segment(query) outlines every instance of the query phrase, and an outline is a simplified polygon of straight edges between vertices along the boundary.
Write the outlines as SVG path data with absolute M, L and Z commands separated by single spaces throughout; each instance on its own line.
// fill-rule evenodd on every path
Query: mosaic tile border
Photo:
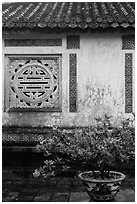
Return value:
M 51 134 L 52 135 L 53 135 L 53 131 L 52 127 L 17 127 L 7 126 L 3 126 L 2 129 L 2 141 L 3 145 L 14 144 L 20 144 L 22 145 L 24 143 L 29 145 L 30 144 L 38 144 L 38 142 L 44 140 L 42 139 L 46 139 L 47 136 Z M 60 127 L 60 130 L 66 129 L 64 130 L 70 130 L 75 131 L 76 128 L 80 129 L 79 128 L 81 127 L 77 127 L 73 126 L 69 127 L 63 126 L 64 127 Z
M 72 112 L 76 112 L 77 95 L 77 55 L 75 54 L 70 54 L 69 57 L 70 64 L 69 81 L 69 111 Z
M 31 46 L 48 46 L 46 47 L 55 46 L 62 46 L 62 39 L 6 39 L 4 40 L 4 44 L 7 48 L 7 46 L 9 47 L 13 47 L 24 46 L 22 47 L 26 46 L 24 47 Z
M 18 128 L 20 127 L 15 128 L 7 127 L 8 128 L 3 128 L 2 131 L 2 141 L 4 144 L 7 143 L 38 143 L 38 141 L 43 141 L 41 140 L 45 139 L 48 134 L 52 133 L 52 130 L 49 128 Z
M 67 49 L 80 49 L 80 36 L 78 35 L 68 35 L 67 38 Z
M 132 81 L 132 57 L 133 59 L 132 53 L 125 53 L 125 112 L 127 113 L 131 113 L 133 110 L 133 100 L 132 98 L 133 96 L 132 91 L 133 93 L 132 83 L 133 79 Z
M 122 49 L 125 50 L 130 49 L 131 50 L 135 50 L 135 36 L 133 35 L 123 35 L 122 38 Z
M 46 138 L 44 137 L 46 136 L 35 134 L 24 134 L 26 133 L 18 134 L 12 134 L 14 133 L 10 134 L 9 133 L 7 134 L 3 134 L 2 137 L 2 141 L 5 143 L 10 142 L 14 142 L 18 143 L 23 142 L 29 143 L 27 142 L 31 143 L 29 142 L 33 143 L 36 142 L 41 141 Z

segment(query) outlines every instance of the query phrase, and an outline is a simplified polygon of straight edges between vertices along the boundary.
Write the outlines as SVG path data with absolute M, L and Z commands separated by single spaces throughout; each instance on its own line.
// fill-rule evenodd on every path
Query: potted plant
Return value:
M 122 121 L 121 125 L 117 125 L 111 122 L 111 117 L 105 116 L 96 119 L 96 123 L 92 126 L 87 128 L 78 128 L 67 130 L 66 129 L 54 128 L 51 134 L 44 140 L 37 146 L 37 150 L 43 152 L 45 156 L 45 160 L 43 166 L 35 170 L 33 174 L 35 178 L 41 176 L 45 179 L 55 176 L 77 175 L 83 182 L 90 197 L 95 200 L 102 201 L 112 200 L 118 192 L 122 181 L 125 177 L 125 175 L 121 173 L 116 171 L 111 170 L 120 164 L 119 163 L 127 162 L 134 158 L 134 138 L 135 132 L 133 122 L 133 120 L 125 119 L 127 120 Z
M 96 155 L 93 161 L 93 158 L 92 160 L 93 164 L 95 161 L 95 165 L 97 165 L 97 171 L 92 170 L 81 173 L 78 175 L 80 179 L 82 179 L 84 185 L 85 185 L 87 192 L 92 200 L 105 201 L 106 201 L 114 199 L 120 188 L 121 182 L 125 179 L 125 175 L 119 172 L 113 171 L 109 171 L 117 164 L 122 163 L 125 161 L 129 161 L 134 158 L 134 147 L 134 140 L 135 132 L 133 124 L 133 120 L 125 119 L 127 120 L 122 121 L 122 125 L 117 127 L 112 125 L 110 121 L 110 117 L 107 117 L 105 114 L 104 118 L 99 118 L 98 121 L 97 125 L 95 129 L 95 135 L 98 135 L 97 138 L 96 142 L 94 140 L 94 143 L 97 149 L 96 150 Z M 97 141 L 98 144 L 96 144 Z

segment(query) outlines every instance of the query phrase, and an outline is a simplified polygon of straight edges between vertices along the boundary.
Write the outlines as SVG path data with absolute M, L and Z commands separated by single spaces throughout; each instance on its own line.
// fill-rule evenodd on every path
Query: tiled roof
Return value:
M 112 28 L 121 27 L 125 28 L 130 27 L 135 27 L 135 2 L 34 2 L 36 3 L 30 2 L 19 2 L 17 3 L 4 3 L 2 10 L 2 24 L 4 28 L 38 28 L 36 27 L 45 28 L 54 28 L 58 27 L 63 28 L 79 28 L 83 29 L 88 28 L 100 28 L 114 27 Z

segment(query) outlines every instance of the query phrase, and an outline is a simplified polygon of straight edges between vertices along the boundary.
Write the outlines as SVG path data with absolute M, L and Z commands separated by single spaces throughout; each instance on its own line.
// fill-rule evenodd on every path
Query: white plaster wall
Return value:
M 86 34 L 82 33 L 84 34 L 80 34 L 80 49 L 66 49 L 66 35 L 64 34 L 48 35 L 44 34 L 40 36 L 36 34 L 30 35 L 34 38 L 38 37 L 45 38 L 54 38 L 58 37 L 62 38 L 63 46 L 61 47 L 21 47 L 17 48 L 9 47 L 3 47 L 3 55 L 8 54 L 62 54 L 62 112 L 49 113 L 47 112 L 32 112 L 24 113 L 14 112 L 12 113 L 4 112 L 4 92 L 3 95 L 3 125 L 30 126 L 50 126 L 54 125 L 65 126 L 84 126 L 91 125 L 95 117 L 105 114 L 111 115 L 115 117 L 118 117 L 124 114 L 125 107 L 124 100 L 124 71 L 125 67 L 124 60 L 124 53 L 122 50 L 122 41 L 120 33 L 94 33 Z M 77 113 L 69 113 L 69 53 L 76 53 L 77 55 Z M 17 38 L 17 36 L 7 36 L 5 37 L 9 38 Z M 31 37 L 29 36 L 21 35 L 22 38 L 26 38 Z M 5 70 L 5 64 L 3 64 L 3 70 Z M 3 81 L 4 83 L 4 76 Z M 4 85 L 3 88 L 4 91 Z
M 81 38 L 81 47 L 83 48 L 78 59 L 82 58 L 83 59 L 79 65 L 80 69 L 78 69 L 78 74 L 79 100 L 81 99 L 79 111 L 81 108 L 82 112 L 87 112 L 88 116 L 87 119 L 92 121 L 95 116 L 103 115 L 102 114 L 106 113 L 113 116 L 125 111 L 124 110 L 124 58 L 121 47 L 122 47 L 121 36 L 118 34 L 93 34 L 91 35 L 87 35 L 86 38 L 82 35 Z

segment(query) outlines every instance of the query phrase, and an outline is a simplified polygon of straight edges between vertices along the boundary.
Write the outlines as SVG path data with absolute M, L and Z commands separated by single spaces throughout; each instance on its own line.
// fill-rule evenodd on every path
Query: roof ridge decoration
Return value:
M 119 27 L 124 28 L 131 27 L 135 27 L 135 2 L 17 2 L 15 3 L 3 3 L 2 8 L 2 24 L 3 28 L 39 28 L 37 27 L 44 28 L 79 28 L 83 29 L 90 28 L 94 29 L 97 28 L 106 28 L 111 27 L 115 28 Z

